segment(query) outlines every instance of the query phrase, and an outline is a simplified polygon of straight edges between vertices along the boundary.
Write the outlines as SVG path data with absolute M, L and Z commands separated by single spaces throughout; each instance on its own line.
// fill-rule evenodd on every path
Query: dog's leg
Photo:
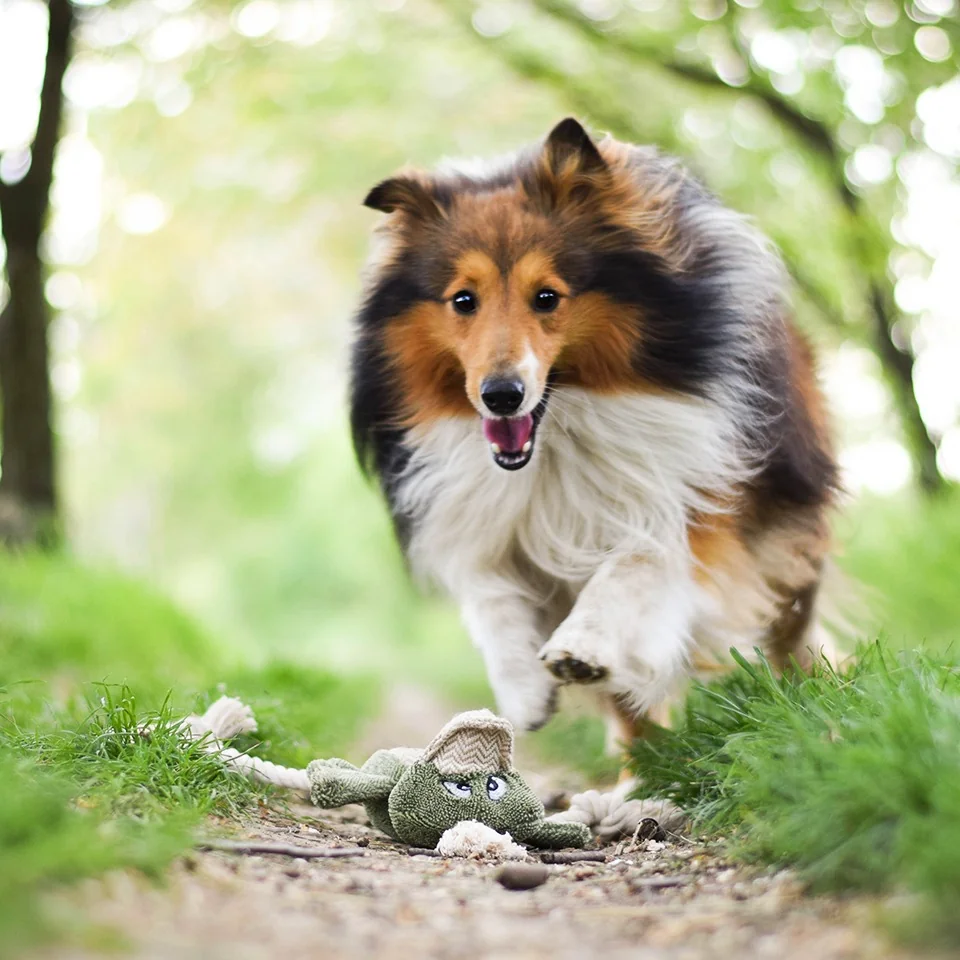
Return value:
M 571 612 L 539 653 L 551 673 L 564 682 L 588 683 L 601 681 L 631 709 L 639 713 L 660 705 L 683 669 L 691 641 L 691 628 L 697 609 L 699 588 L 688 572 L 667 570 L 653 559 L 626 557 L 610 560 L 600 568 L 583 589 Z
M 662 702 L 649 710 L 639 713 L 621 696 L 613 695 L 608 697 L 607 732 L 606 753 L 611 756 L 618 756 L 623 764 L 619 776 L 619 782 L 634 779 L 633 774 L 629 768 L 630 750 L 634 740 L 647 738 L 656 727 L 670 727 L 670 708 L 672 695 Z
M 675 699 L 672 695 L 649 710 L 638 712 L 621 696 L 613 695 L 608 698 L 606 718 L 607 722 L 606 752 L 610 755 L 625 754 L 634 740 L 648 737 L 657 727 L 670 727 L 670 708 Z
M 542 613 L 533 601 L 503 581 L 476 583 L 467 597 L 460 597 L 462 617 L 474 643 L 482 653 L 500 714 L 522 729 L 536 729 L 544 724 L 554 712 L 557 682 L 536 655 L 547 634 Z

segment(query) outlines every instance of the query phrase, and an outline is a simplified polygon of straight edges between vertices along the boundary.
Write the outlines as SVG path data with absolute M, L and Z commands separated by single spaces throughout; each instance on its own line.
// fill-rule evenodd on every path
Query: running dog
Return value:
M 452 594 L 484 659 L 501 713 L 523 728 L 535 728 L 551 716 L 559 684 L 595 684 L 614 708 L 628 737 L 696 665 L 717 661 L 733 646 L 763 648 L 774 662 L 805 661 L 824 644 L 815 611 L 838 476 L 831 435 L 809 348 L 791 323 L 787 276 L 777 252 L 747 220 L 723 206 L 673 158 L 607 137 L 596 142 L 575 119 L 565 119 L 540 144 L 489 165 L 448 165 L 434 173 L 404 172 L 373 187 L 364 203 L 388 215 L 377 228 L 352 350 L 351 427 L 360 463 L 380 481 L 411 570 Z

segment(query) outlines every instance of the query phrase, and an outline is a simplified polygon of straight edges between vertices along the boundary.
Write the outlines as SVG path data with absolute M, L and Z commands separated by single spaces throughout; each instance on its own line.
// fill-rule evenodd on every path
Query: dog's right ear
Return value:
M 413 177 L 401 175 L 381 182 L 370 191 L 363 202 L 365 206 L 382 212 L 391 213 L 398 210 L 403 211 L 415 218 L 425 221 L 442 217 L 443 212 L 437 200 L 427 185 Z
M 582 125 L 575 118 L 567 118 L 556 125 L 547 136 L 530 178 L 525 185 L 528 195 L 543 211 L 549 213 L 563 208 L 581 205 L 610 182 L 610 171 L 600 151 Z

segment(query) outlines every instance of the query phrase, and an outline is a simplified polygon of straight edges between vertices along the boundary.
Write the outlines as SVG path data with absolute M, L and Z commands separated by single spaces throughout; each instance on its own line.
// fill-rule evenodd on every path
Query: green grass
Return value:
M 70 779 L 74 786 L 75 799 L 84 809 L 99 809 L 108 815 L 136 817 L 141 820 L 160 819 L 170 811 L 180 816 L 210 813 L 233 815 L 240 813 L 258 791 L 254 784 L 239 776 L 227 776 L 218 758 L 197 742 L 185 742 L 176 730 L 183 714 L 175 714 L 166 702 L 157 712 L 140 709 L 130 688 L 98 685 L 87 714 L 73 725 L 67 715 L 60 715 L 59 723 L 24 731 L 11 717 L 0 731 L 0 742 L 13 752 Z
M 42 895 L 57 885 L 93 876 L 115 867 L 131 867 L 157 877 L 164 866 L 188 842 L 187 823 L 172 817 L 160 824 L 146 825 L 130 818 L 108 820 L 100 811 L 80 808 L 74 801 L 75 784 L 67 777 L 18 756 L 0 756 L 0 939 L 6 957 L 57 932 L 58 918 L 43 910 Z
M 922 645 L 925 649 L 945 650 L 960 649 L 960 595 L 957 573 L 960 568 L 960 492 L 953 491 L 933 501 L 908 494 L 889 500 L 867 499 L 839 516 L 840 559 L 843 568 L 859 586 L 860 597 L 855 606 L 869 621 L 875 635 L 880 634 L 888 646 L 911 649 Z
M 216 757 L 205 752 L 198 744 L 184 744 L 176 733 L 176 719 L 166 707 L 156 713 L 139 710 L 129 689 L 102 686 L 87 715 L 74 725 L 65 713 L 42 727 L 23 728 L 8 714 L 0 726 L 0 876 L 0 939 L 9 949 L 25 947 L 64 930 L 63 920 L 44 908 L 43 895 L 59 885 L 121 867 L 136 869 L 155 877 L 188 843 L 203 814 L 236 815 L 262 792 L 242 778 L 227 775 Z
M 239 747 L 260 743 L 256 752 L 278 763 L 303 767 L 312 759 L 349 753 L 349 747 L 357 734 L 360 721 L 375 714 L 380 703 L 381 687 L 380 679 L 369 675 L 342 676 L 312 667 L 285 662 L 275 661 L 258 668 L 243 668 L 229 674 L 222 688 L 253 706 L 258 725 L 256 736 L 236 740 Z M 214 698 L 212 694 L 199 705 L 201 709 Z
M 821 664 L 808 676 L 778 679 L 765 664 L 754 666 L 742 661 L 735 672 L 720 683 L 693 691 L 677 730 L 659 732 L 653 739 L 633 745 L 633 763 L 646 795 L 669 796 L 690 812 L 701 831 L 734 834 L 733 852 L 744 858 L 797 867 L 815 891 L 911 892 L 918 897 L 910 912 L 897 914 L 898 930 L 953 945 L 960 944 L 960 924 L 955 907 L 960 894 L 960 669 L 953 660 L 916 652 L 890 653 L 875 645 L 861 649 L 858 662 L 843 673 Z
M 64 921 L 43 908 L 46 891 L 118 866 L 156 875 L 187 846 L 205 816 L 237 817 L 265 795 L 265 789 L 225 770 L 216 757 L 178 737 L 175 725 L 188 712 L 203 708 L 223 692 L 241 697 L 254 708 L 260 730 L 239 744 L 277 762 L 300 765 L 317 756 L 347 753 L 363 721 L 375 713 L 379 697 L 378 679 L 363 675 L 337 676 L 319 667 L 282 662 L 244 663 L 170 603 L 146 587 L 116 573 L 88 569 L 63 556 L 0 554 L 0 943 L 11 953 L 67 930 Z
M 171 685 L 195 683 L 212 674 L 222 659 L 211 638 L 169 601 L 130 578 L 110 571 L 89 569 L 66 558 L 30 553 L 13 555 L 0 552 L 0 686 L 27 679 L 43 679 L 49 682 L 51 695 L 62 701 L 75 692 L 78 684 L 92 680 L 136 683 L 161 696 Z

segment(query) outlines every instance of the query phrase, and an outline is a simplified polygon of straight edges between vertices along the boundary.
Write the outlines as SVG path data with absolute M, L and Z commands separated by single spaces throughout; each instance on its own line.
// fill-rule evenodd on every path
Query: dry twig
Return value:
M 541 862 L 548 864 L 569 864 L 581 862 L 606 862 L 607 856 L 603 851 L 591 851 L 579 850 L 577 851 L 561 851 L 545 852 L 540 855 Z
M 271 854 L 309 859 L 359 857 L 365 856 L 365 850 L 357 848 L 308 847 L 289 844 L 255 841 L 237 841 L 209 839 L 200 841 L 195 844 L 197 849 L 218 851 L 249 855 Z

